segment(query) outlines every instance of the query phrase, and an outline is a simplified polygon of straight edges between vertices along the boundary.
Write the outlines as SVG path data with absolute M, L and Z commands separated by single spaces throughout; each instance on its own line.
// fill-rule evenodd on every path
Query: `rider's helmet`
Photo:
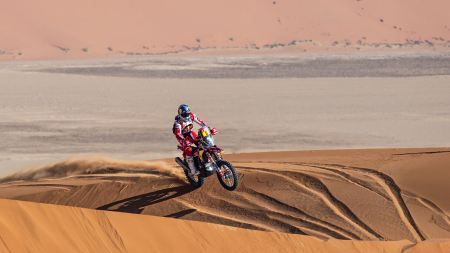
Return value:
M 186 104 L 181 104 L 178 108 L 178 115 L 179 115 L 184 119 L 188 119 L 190 116 L 191 111 L 190 107 Z

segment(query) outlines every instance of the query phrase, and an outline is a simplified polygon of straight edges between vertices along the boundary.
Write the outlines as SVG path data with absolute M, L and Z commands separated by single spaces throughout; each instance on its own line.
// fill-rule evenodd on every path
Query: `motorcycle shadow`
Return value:
M 177 212 L 167 215 L 163 216 L 165 217 L 176 218 L 180 218 L 191 213 L 192 213 L 196 211 L 196 209 L 190 209 L 192 208 L 188 209 Z
M 175 198 L 184 195 L 196 189 L 189 185 L 180 186 L 163 189 L 152 192 L 139 195 L 135 196 L 112 202 L 108 204 L 98 207 L 97 210 L 119 211 L 120 212 L 135 213 L 137 214 L 142 213 L 145 207 L 152 205 Z

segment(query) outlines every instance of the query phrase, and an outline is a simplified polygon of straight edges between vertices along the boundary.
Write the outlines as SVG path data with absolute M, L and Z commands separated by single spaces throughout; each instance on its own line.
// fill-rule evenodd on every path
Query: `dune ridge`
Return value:
M 323 241 L 312 237 L 290 234 L 270 232 L 261 232 L 212 224 L 158 217 L 137 215 L 44 204 L 1 199 L 0 204 L 0 251 L 5 252 L 62 252 L 141 252 L 145 251 L 166 252 L 196 252 L 200 251 L 227 252 L 253 252 L 257 251 L 270 252 L 398 252 L 416 253 L 421 252 L 448 252 L 450 248 L 450 240 L 439 240 L 414 243 L 405 240 L 392 242 L 378 242 L 333 240 Z
M 255 230 L 301 234 L 323 239 L 367 240 L 406 240 L 417 242 L 450 237 L 449 200 L 442 197 L 442 191 L 448 191 L 445 181 L 434 180 L 433 187 L 417 187 L 431 175 L 438 174 L 441 178 L 447 176 L 446 161 L 450 161 L 450 150 L 442 149 L 399 149 L 324 151 L 280 152 L 228 155 L 227 159 L 233 162 L 241 177 L 240 187 L 234 192 L 225 191 L 218 183 L 216 177 L 209 177 L 201 189 L 193 189 L 183 180 L 168 173 L 145 172 L 123 162 L 113 170 L 103 166 L 94 167 L 99 173 L 74 174 L 68 177 L 41 178 L 32 180 L 11 181 L 0 183 L 0 197 L 13 199 L 130 213 L 153 215 L 214 223 Z M 173 161 L 165 160 L 164 164 L 175 170 L 182 171 Z M 425 167 L 428 176 L 421 175 Z M 399 156 L 398 153 L 414 153 Z M 65 162 L 55 167 L 65 166 Z

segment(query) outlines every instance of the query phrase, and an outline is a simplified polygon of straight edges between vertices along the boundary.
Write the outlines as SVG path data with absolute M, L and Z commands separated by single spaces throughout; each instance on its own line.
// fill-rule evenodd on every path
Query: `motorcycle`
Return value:
M 190 174 L 188 165 L 184 158 L 176 157 L 175 160 L 183 169 L 187 179 L 193 187 L 197 188 L 202 186 L 206 177 L 216 174 L 221 185 L 227 190 L 232 191 L 236 189 L 238 185 L 238 176 L 232 164 L 229 162 L 223 159 L 222 154 L 223 150 L 216 145 L 213 137 L 209 128 L 205 126 L 198 130 L 196 145 L 191 146 L 198 155 L 194 160 L 198 170 L 201 172 L 195 176 Z M 181 146 L 177 147 L 182 150 Z

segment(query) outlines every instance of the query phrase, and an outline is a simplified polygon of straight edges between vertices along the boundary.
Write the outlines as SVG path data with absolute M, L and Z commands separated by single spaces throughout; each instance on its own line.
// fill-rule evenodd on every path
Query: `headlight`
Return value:
M 214 139 L 210 136 L 209 136 L 205 138 L 204 137 L 203 142 L 208 146 L 214 146 Z

